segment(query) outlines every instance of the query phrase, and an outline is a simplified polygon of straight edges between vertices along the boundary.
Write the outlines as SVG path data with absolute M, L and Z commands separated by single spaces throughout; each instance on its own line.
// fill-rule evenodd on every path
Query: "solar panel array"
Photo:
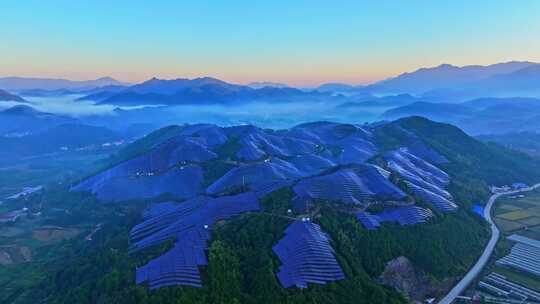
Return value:
M 293 209 L 297 212 L 299 213 L 303 213 L 307 211 L 312 203 L 311 199 L 309 197 L 301 196 L 294 196 L 292 200 Z
M 295 286 L 299 288 L 308 288 L 308 283 L 321 284 L 344 279 L 345 275 L 334 257 L 334 252 L 330 244 L 328 235 L 321 230 L 320 226 L 308 221 L 295 221 L 285 230 L 285 237 L 278 242 L 273 248 L 274 253 L 278 256 L 282 264 L 279 268 L 277 275 L 279 281 L 284 288 Z
M 516 242 L 521 243 L 538 248 L 540 248 L 540 241 L 523 236 L 515 234 L 513 234 L 509 236 L 508 235 L 507 239 Z
M 418 224 L 427 222 L 433 216 L 433 212 L 428 209 L 415 206 L 400 206 L 402 207 L 385 208 L 381 213 L 375 214 L 368 212 L 358 212 L 356 216 L 366 229 L 371 230 L 376 230 L 385 222 L 395 222 L 402 226 Z
M 304 155 L 298 155 L 287 160 L 293 165 L 301 172 L 302 172 L 303 176 L 309 176 L 318 174 L 328 169 L 336 166 L 337 164 L 333 161 L 329 159 L 319 155 L 315 154 L 308 154 Z
M 319 122 L 300 125 L 291 129 L 271 132 L 251 126 L 241 126 L 222 128 L 207 124 L 185 126 L 179 135 L 157 145 L 148 153 L 127 161 L 86 180 L 72 188 L 77 191 L 91 191 L 101 200 L 114 201 L 155 197 L 168 192 L 181 200 L 206 193 L 213 195 L 224 194 L 240 189 L 248 189 L 262 196 L 284 185 L 292 184 L 300 179 L 321 174 L 338 166 L 354 164 L 366 168 L 363 163 L 377 152 L 377 148 L 373 143 L 373 135 L 367 130 L 356 125 L 325 122 Z M 301 192 L 310 192 L 308 197 L 342 200 L 348 203 L 360 203 L 364 198 L 381 195 L 389 199 L 401 199 L 405 194 L 388 181 L 384 170 L 377 168 L 381 174 L 373 174 L 364 172 L 340 170 L 336 174 L 301 182 L 297 189 Z M 448 176 L 437 168 L 413 155 L 403 150 L 400 162 L 392 160 L 389 165 L 396 171 L 405 176 L 410 187 L 417 195 L 444 210 L 452 210 L 457 207 L 444 187 L 448 182 Z M 235 167 L 212 183 L 206 190 L 201 189 L 204 182 L 203 170 L 198 164 L 216 158 L 217 154 L 211 150 L 232 138 L 236 138 L 240 144 Z M 420 146 L 414 134 L 409 132 L 410 142 L 416 143 L 412 147 Z M 331 195 L 331 188 L 336 186 L 339 192 Z M 338 185 L 332 178 L 344 181 Z M 307 193 L 299 193 L 302 197 Z
M 143 266 L 136 269 L 136 284 L 148 283 L 151 290 L 167 286 L 182 285 L 197 287 L 201 287 L 202 283 L 198 267 L 202 265 L 207 265 L 207 259 L 205 253 L 210 235 L 208 230 L 199 228 L 195 228 L 183 233 L 179 238 L 172 249 Z
M 331 174 L 313 177 L 302 180 L 294 186 L 294 192 L 301 197 L 306 197 L 333 200 L 338 200 L 348 204 L 362 204 L 362 201 L 370 198 L 381 197 L 388 199 L 400 200 L 405 198 L 406 196 L 398 187 L 393 184 L 373 165 L 360 165 L 352 168 L 341 169 Z
M 314 198 L 341 201 L 348 204 L 362 204 L 376 200 L 404 201 L 408 196 L 389 180 L 390 171 L 364 162 L 378 153 L 371 132 L 357 125 L 321 122 L 300 125 L 288 130 L 268 131 L 251 126 L 239 126 L 223 128 L 207 124 L 184 126 L 179 135 L 155 146 L 147 153 L 127 161 L 87 179 L 72 189 L 76 191 L 91 191 L 102 201 L 117 201 L 156 197 L 167 192 L 179 199 L 186 199 L 184 203 L 166 202 L 151 206 L 143 212 L 144 221 L 133 228 L 130 234 L 131 253 L 170 240 L 176 240 L 175 246 L 168 252 L 137 269 L 137 284 L 147 282 L 151 289 L 172 285 L 202 286 L 198 266 L 207 264 L 205 252 L 210 235 L 208 230 L 215 222 L 243 212 L 259 210 L 258 199 L 282 187 L 292 185 L 296 195 L 293 201 L 294 209 L 303 213 Z M 285 237 L 273 249 L 283 262 L 278 277 L 283 286 L 307 287 L 308 283 L 324 283 L 345 278 L 335 259 L 326 234 L 321 231 L 319 226 L 310 222 L 294 222 L 287 230 Z M 412 191 L 441 210 L 453 210 L 457 207 L 445 188 L 449 181 L 448 175 L 431 164 L 447 161 L 444 157 L 425 145 L 413 133 L 407 132 L 408 139 L 404 149 L 385 154 L 390 170 L 401 175 Z M 405 225 L 421 223 L 433 215 L 430 210 L 412 206 L 388 209 L 376 215 L 365 212 L 356 215 L 368 229 L 377 229 L 385 220 Z M 226 161 L 234 167 L 204 189 L 205 179 L 203 168 L 211 170 L 208 161 L 218 158 L 217 148 L 232 140 L 240 146 Z M 236 190 L 249 191 L 235 196 L 207 197 L 228 194 Z
M 98 199 L 104 201 L 123 201 L 133 199 L 144 199 L 156 197 L 164 193 L 170 193 L 174 195 L 178 198 L 189 198 L 194 196 L 202 191 L 203 173 L 201 168 L 195 165 L 192 165 L 181 168 L 173 168 L 163 173 L 156 174 L 150 173 L 142 175 L 136 175 L 130 176 L 125 174 L 118 166 L 96 175 L 80 183 L 72 188 L 73 191 L 87 191 L 95 194 Z
M 301 177 L 302 173 L 290 163 L 277 158 L 272 158 L 271 160 L 244 165 L 232 169 L 223 176 L 210 185 L 207 189 L 207 193 L 212 194 L 217 194 L 225 192 L 228 190 L 240 187 L 247 187 L 253 191 L 260 191 L 263 189 L 276 182 L 280 182 L 297 179 Z
M 168 158 L 168 166 L 180 165 L 185 162 L 196 162 L 198 163 L 207 161 L 216 158 L 217 154 L 210 150 L 205 145 L 205 141 L 198 138 L 182 138 L 177 142 L 171 143 L 172 147 L 170 147 L 170 153 L 167 158 Z M 165 154 L 157 152 L 160 154 L 158 155 L 163 157 Z
M 154 217 L 156 217 L 162 214 L 167 213 L 173 210 L 178 207 L 178 202 L 168 201 L 167 202 L 155 203 L 146 208 L 143 212 L 143 219 L 148 219 Z
M 175 246 L 164 254 L 152 260 L 147 264 L 137 269 L 136 274 L 136 280 L 137 284 L 148 282 L 150 289 L 154 289 L 166 286 L 177 285 L 201 286 L 201 280 L 198 266 L 207 264 L 205 253 L 210 236 L 209 229 L 216 221 L 223 220 L 244 212 L 260 210 L 256 196 L 252 193 L 245 193 L 233 196 L 226 196 L 218 198 L 199 197 L 180 204 L 176 207 L 157 214 L 134 227 L 129 234 L 132 244 L 130 251 L 135 252 L 148 247 L 163 243 L 168 240 L 175 239 Z
M 449 182 L 449 176 L 443 171 L 422 159 L 410 153 L 407 148 L 403 148 L 396 150 L 387 152 L 384 156 L 390 170 L 398 174 L 405 179 L 405 183 L 412 191 L 416 195 L 431 204 L 435 207 L 443 211 L 454 211 L 457 207 L 451 195 L 445 188 Z
M 432 149 L 432 148 L 426 145 L 417 135 L 412 132 L 401 127 L 399 128 L 407 137 L 404 143 L 404 146 L 407 147 L 408 151 L 413 154 L 425 160 L 430 163 L 435 164 L 439 164 L 448 163 L 449 161 L 445 156 Z
M 517 269 L 531 274 L 540 278 L 540 245 L 538 241 L 521 236 L 511 236 L 509 239 L 519 242 L 512 247 L 510 254 L 496 261 L 497 265 L 505 266 Z
M 311 123 L 307 123 L 296 126 L 285 133 L 289 136 L 303 139 L 315 142 L 319 144 L 332 144 L 348 137 L 358 137 L 367 140 L 369 140 L 372 136 L 370 132 L 360 127 L 354 125 L 329 122 L 315 122 Z
M 540 293 L 510 281 L 504 276 L 500 274 L 492 272 L 484 278 L 484 280 L 479 283 L 479 286 L 498 296 L 501 296 L 507 298 L 511 298 L 519 300 L 524 304 L 526 300 L 530 300 L 540 302 Z
M 316 143 L 299 138 L 290 137 L 285 134 L 276 135 L 267 133 L 260 129 L 251 127 L 239 126 L 241 127 L 233 127 L 229 129 L 229 132 L 239 137 L 240 150 L 237 152 L 236 157 L 241 160 L 253 161 L 262 159 L 266 156 L 273 156 L 288 157 L 300 154 L 309 154 L 315 151 Z
M 358 212 L 356 215 L 357 218 L 367 230 L 376 230 L 381 227 L 381 222 L 379 217 L 368 212 Z
M 218 146 L 225 143 L 228 139 L 227 135 L 223 129 L 215 125 L 209 124 L 196 124 L 187 126 L 182 130 L 181 134 L 186 136 L 193 137 L 197 137 L 198 139 L 202 139 L 205 144 L 210 147 Z
M 335 161 L 340 164 L 362 164 L 367 160 L 372 157 L 377 153 L 377 149 L 375 145 L 371 142 L 365 139 L 355 136 L 350 136 L 340 140 L 335 143 L 342 151 L 336 158 L 335 156 Z

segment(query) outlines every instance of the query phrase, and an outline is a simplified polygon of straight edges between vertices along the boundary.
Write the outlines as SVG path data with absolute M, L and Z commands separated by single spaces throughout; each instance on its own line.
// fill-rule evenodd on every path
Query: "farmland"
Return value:
M 511 196 L 500 198 L 500 201 L 495 205 L 494 214 L 494 219 L 502 234 L 491 264 L 485 271 L 486 275 L 493 272 L 504 276 L 510 281 L 521 285 L 533 290 L 540 291 L 540 280 L 532 274 L 500 265 L 494 265 L 496 261 L 510 254 L 511 250 L 516 243 L 507 239 L 507 237 L 513 234 L 521 235 L 536 240 L 540 240 L 540 191 L 536 190 L 525 194 L 517 196 Z

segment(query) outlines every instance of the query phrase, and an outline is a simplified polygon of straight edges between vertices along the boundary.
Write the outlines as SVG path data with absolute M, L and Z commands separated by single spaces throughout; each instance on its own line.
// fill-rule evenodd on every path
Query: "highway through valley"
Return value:
M 493 205 L 498 198 L 505 195 L 513 194 L 530 191 L 540 187 L 540 183 L 533 186 L 526 188 L 493 194 L 489 199 L 484 209 L 484 216 L 490 225 L 491 231 L 491 237 L 482 254 L 476 263 L 469 271 L 450 291 L 447 295 L 438 302 L 440 304 L 451 304 L 459 295 L 463 293 L 472 282 L 481 272 L 489 260 L 495 248 L 500 236 L 500 232 L 493 220 L 491 216 L 491 210 Z

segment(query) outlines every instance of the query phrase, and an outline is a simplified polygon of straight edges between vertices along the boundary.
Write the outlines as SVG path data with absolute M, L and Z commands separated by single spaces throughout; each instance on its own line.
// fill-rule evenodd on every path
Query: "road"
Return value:
M 491 217 L 491 210 L 494 203 L 500 196 L 530 191 L 540 187 L 540 183 L 533 186 L 519 190 L 497 193 L 492 195 L 489 199 L 484 210 L 484 216 L 490 225 L 491 231 L 491 237 L 481 256 L 476 263 L 462 279 L 454 287 L 447 295 L 438 302 L 440 304 L 451 304 L 456 298 L 456 297 L 463 293 L 475 278 L 479 275 L 491 256 L 494 250 L 500 236 L 500 232 Z

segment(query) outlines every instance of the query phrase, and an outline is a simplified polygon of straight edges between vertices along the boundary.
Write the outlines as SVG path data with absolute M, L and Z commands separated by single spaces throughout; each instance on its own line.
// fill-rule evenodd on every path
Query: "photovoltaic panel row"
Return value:
M 451 195 L 445 188 L 449 181 L 449 176 L 443 171 L 424 160 L 410 153 L 407 147 L 385 153 L 384 157 L 390 170 L 405 179 L 405 183 L 415 195 L 443 211 L 454 211 L 457 207 Z
M 402 226 L 418 224 L 427 222 L 433 216 L 433 212 L 428 209 L 415 206 L 404 206 L 400 207 L 385 208 L 381 213 L 374 214 L 365 211 L 356 213 L 357 218 L 367 230 L 376 230 L 385 222 L 395 222 Z
M 510 254 L 496 261 L 496 264 L 500 266 L 505 266 L 517 269 L 528 273 L 539 278 L 540 278 L 540 248 L 523 243 L 516 243 L 512 248 Z
M 327 234 L 323 232 L 318 225 L 308 221 L 295 221 L 285 230 L 285 237 L 278 242 L 273 248 L 274 253 L 278 256 L 282 264 L 277 275 L 279 281 L 284 288 L 295 286 L 299 288 L 308 288 L 308 283 L 321 284 L 344 279 L 345 275 L 336 260 Z
M 244 193 L 233 196 L 226 196 L 218 198 L 199 197 L 179 204 L 175 207 L 149 218 L 132 229 L 130 236 L 132 242 L 131 253 L 158 244 L 168 240 L 175 239 L 175 246 L 164 254 L 152 260 L 147 264 L 137 269 L 136 274 L 136 284 L 148 283 L 150 290 L 166 286 L 179 285 L 186 285 L 200 287 L 202 284 L 198 267 L 207 264 L 206 252 L 210 235 L 209 229 L 217 221 L 227 219 L 243 212 L 260 210 L 259 204 L 256 195 L 252 193 Z
M 341 201 L 348 204 L 362 204 L 363 200 L 376 197 L 397 200 L 405 199 L 406 195 L 398 187 L 393 184 L 373 165 L 360 165 L 352 168 L 347 168 L 341 169 L 331 174 L 304 179 L 297 183 L 294 187 L 294 192 L 300 197 L 316 198 Z
M 206 191 L 210 194 L 214 195 L 222 193 L 232 189 L 241 188 L 247 188 L 253 191 L 260 191 L 265 188 L 274 183 L 279 182 L 296 180 L 302 176 L 302 173 L 290 163 L 278 158 L 273 158 L 269 160 L 251 164 L 243 165 L 232 169 L 209 186 Z
M 257 197 L 254 193 L 248 192 L 232 196 L 223 196 L 218 198 L 202 197 L 197 197 L 180 204 L 175 210 L 157 217 L 149 219 L 135 226 L 130 233 L 130 237 L 132 241 L 131 251 L 136 251 L 151 246 L 156 245 L 168 240 L 176 238 L 185 231 L 206 225 L 210 226 L 216 221 L 228 218 L 246 211 L 256 211 L 260 209 Z
M 198 166 L 194 165 L 188 166 L 181 168 L 172 168 L 164 172 L 157 174 L 150 172 L 144 174 L 131 176 L 125 174 L 124 167 L 128 164 L 124 163 L 87 179 L 72 188 L 73 191 L 86 191 L 95 194 L 99 200 L 108 202 L 123 201 L 133 199 L 146 199 L 155 197 L 165 193 L 170 193 L 179 198 L 190 198 L 196 195 L 202 191 L 202 183 L 204 178 L 202 169 Z

